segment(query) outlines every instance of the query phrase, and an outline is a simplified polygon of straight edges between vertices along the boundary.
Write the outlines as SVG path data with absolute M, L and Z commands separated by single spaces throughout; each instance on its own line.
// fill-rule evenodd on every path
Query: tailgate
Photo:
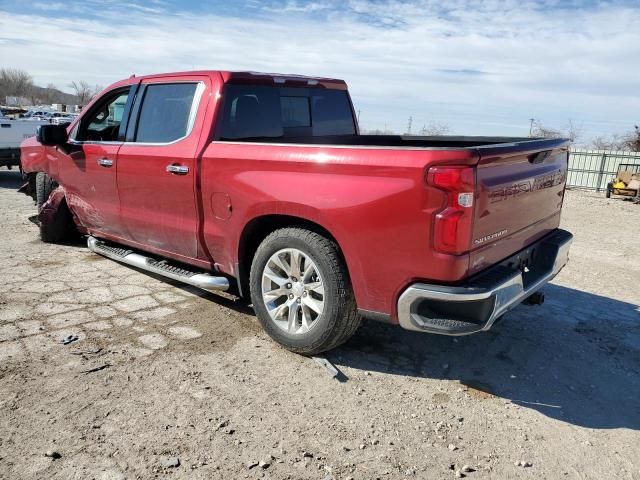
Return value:
M 472 248 L 469 273 L 472 274 L 498 262 L 529 245 L 558 227 L 567 173 L 568 141 L 561 139 L 547 139 L 486 146 L 478 148 L 480 158 L 477 168 L 475 214 L 472 233 Z

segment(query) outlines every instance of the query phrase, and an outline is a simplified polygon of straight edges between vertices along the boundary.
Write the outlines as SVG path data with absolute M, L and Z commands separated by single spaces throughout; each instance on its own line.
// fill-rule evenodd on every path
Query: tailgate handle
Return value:
M 546 150 L 548 151 L 543 151 L 532 154 L 527 156 L 529 163 L 536 164 L 542 163 L 550 156 L 551 152 L 551 150 Z

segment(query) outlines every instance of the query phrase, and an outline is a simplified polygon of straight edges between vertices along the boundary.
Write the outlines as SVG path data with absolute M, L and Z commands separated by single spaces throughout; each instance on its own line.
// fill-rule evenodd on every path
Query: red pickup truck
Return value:
M 250 298 L 260 323 L 272 338 L 292 351 L 311 354 L 337 347 L 355 332 L 363 317 L 396 324 L 413 331 L 458 335 L 488 330 L 503 314 L 522 302 L 541 303 L 540 289 L 566 265 L 572 235 L 559 228 L 567 168 L 568 142 L 561 139 L 360 135 L 346 84 L 341 80 L 248 72 L 202 71 L 134 77 L 115 83 L 99 94 L 70 126 L 46 125 L 22 144 L 21 162 L 28 178 L 25 188 L 37 201 L 42 241 L 59 242 L 75 231 L 87 236 L 89 249 L 106 257 L 208 290 L 229 290 Z

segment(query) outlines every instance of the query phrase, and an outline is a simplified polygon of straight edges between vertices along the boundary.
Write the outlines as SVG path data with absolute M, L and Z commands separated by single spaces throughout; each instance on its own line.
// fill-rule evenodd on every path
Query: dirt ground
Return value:
M 250 308 L 230 297 L 204 293 L 155 278 L 90 253 L 82 244 L 65 246 L 44 245 L 37 238 L 37 228 L 26 219 L 35 212 L 31 199 L 16 192 L 20 175 L 2 169 L 0 179 L 0 479 L 146 479 L 150 478 L 229 479 L 245 478 L 300 479 L 451 479 L 465 465 L 472 471 L 458 473 L 472 479 L 640 479 L 640 206 L 594 194 L 568 191 L 562 225 L 575 234 L 570 263 L 547 289 L 543 307 L 520 306 L 491 332 L 458 338 L 419 334 L 376 323 L 366 323 L 348 344 L 326 355 L 346 377 L 338 382 L 313 360 L 289 353 L 275 345 L 259 328 Z M 60 341 L 70 334 L 79 339 L 65 346 Z

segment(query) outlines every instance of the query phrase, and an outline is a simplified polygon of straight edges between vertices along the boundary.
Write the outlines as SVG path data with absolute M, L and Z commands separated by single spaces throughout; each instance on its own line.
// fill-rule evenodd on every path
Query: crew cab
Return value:
M 25 189 L 37 200 L 42 240 L 58 243 L 74 232 L 87 236 L 89 249 L 106 257 L 211 291 L 230 290 L 251 301 L 261 325 L 273 339 L 294 352 L 312 354 L 331 349 L 350 338 L 363 317 L 399 325 L 410 330 L 456 336 L 488 330 L 503 314 L 522 302 L 541 303 L 540 289 L 567 264 L 571 234 L 559 228 L 567 170 L 568 142 L 562 139 L 471 137 L 424 137 L 360 134 L 346 83 L 335 79 L 248 72 L 200 71 L 134 77 L 115 83 L 96 96 L 70 126 L 46 125 L 22 144 L 22 164 L 29 181 Z

